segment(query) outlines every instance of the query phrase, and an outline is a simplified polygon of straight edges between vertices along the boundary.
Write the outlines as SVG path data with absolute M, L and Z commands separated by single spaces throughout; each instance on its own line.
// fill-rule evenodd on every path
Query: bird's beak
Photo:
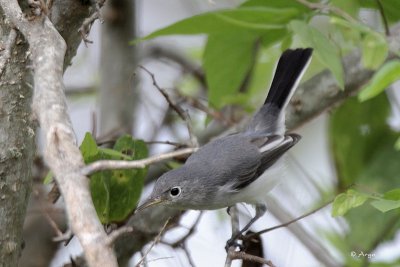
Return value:
M 141 211 L 151 206 L 156 205 L 163 202 L 164 201 L 160 198 L 156 198 L 152 199 L 151 198 L 147 200 L 135 210 L 134 214 L 136 214 L 136 213 Z

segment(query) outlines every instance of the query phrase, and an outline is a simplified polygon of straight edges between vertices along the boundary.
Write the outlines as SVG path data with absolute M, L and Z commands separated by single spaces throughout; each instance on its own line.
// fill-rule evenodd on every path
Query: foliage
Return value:
M 400 60 L 393 60 L 388 62 L 377 71 L 369 83 L 365 86 L 363 90 L 359 95 L 360 101 L 364 101 L 374 97 L 382 92 L 390 85 L 394 82 L 400 79 Z
M 339 194 L 335 199 L 333 204 L 332 213 L 333 216 L 341 216 L 345 214 L 346 212 L 352 208 L 360 206 L 368 199 L 368 196 L 354 190 L 348 190 L 347 192 Z
M 398 189 L 392 190 L 399 186 L 400 165 L 398 163 L 400 156 L 400 152 L 395 149 L 393 145 L 396 139 L 396 135 L 390 128 L 386 121 L 389 111 L 389 103 L 385 95 L 381 94 L 368 101 L 361 102 L 355 97 L 349 99 L 332 114 L 330 122 L 330 139 L 338 176 L 338 189 L 343 190 L 354 184 L 355 189 L 350 189 L 338 195 L 334 202 L 332 212 L 334 216 L 344 215 L 349 225 L 350 229 L 343 241 L 347 243 L 348 249 L 355 250 L 372 251 L 378 243 L 376 240 L 382 240 L 391 239 L 398 228 L 400 197 Z M 370 202 L 370 206 L 354 209 L 353 208 L 360 206 L 366 202 Z M 342 252 L 348 254 L 349 250 Z
M 90 187 L 93 201 L 98 215 L 102 223 L 106 224 L 113 222 L 118 222 L 122 221 L 133 211 L 137 204 L 142 190 L 147 169 L 129 169 L 125 170 L 107 170 L 98 172 L 90 176 Z M 98 147 L 94 139 L 90 133 L 86 133 L 85 137 L 80 147 L 84 160 L 86 164 L 99 160 L 109 159 L 118 160 L 136 160 L 146 158 L 148 155 L 147 147 L 143 141 L 134 139 L 128 135 L 123 136 L 118 139 L 112 149 Z
M 210 12 L 191 17 L 156 31 L 141 39 L 145 40 L 161 36 L 175 34 L 208 34 L 208 39 L 204 52 L 203 63 L 209 92 L 208 97 L 210 104 L 215 107 L 220 108 L 227 104 L 231 104 L 238 92 L 246 91 L 246 81 L 252 75 L 251 70 L 257 60 L 258 50 L 267 49 L 280 42 L 288 41 L 289 30 L 287 26 L 289 22 L 295 19 L 307 19 L 312 11 L 294 1 L 287 0 L 283 1 L 248 1 L 234 9 Z M 248 102 L 249 93 L 246 98 L 242 98 L 240 104 Z

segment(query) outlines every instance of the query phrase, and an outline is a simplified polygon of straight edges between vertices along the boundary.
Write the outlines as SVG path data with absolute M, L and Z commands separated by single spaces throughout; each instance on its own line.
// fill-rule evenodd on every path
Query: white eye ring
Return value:
M 169 193 L 171 197 L 176 197 L 180 195 L 181 193 L 181 188 L 178 186 L 174 187 L 171 188 Z

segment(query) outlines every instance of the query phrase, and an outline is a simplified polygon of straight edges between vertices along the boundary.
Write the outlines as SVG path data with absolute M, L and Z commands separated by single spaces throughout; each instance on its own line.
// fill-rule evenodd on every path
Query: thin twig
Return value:
M 174 49 L 167 48 L 163 46 L 153 46 L 148 49 L 148 53 L 150 57 L 157 59 L 164 58 L 180 65 L 183 71 L 184 72 L 192 74 L 194 78 L 198 80 L 201 85 L 205 88 L 207 87 L 204 71 L 202 70 L 201 66 L 192 61 L 187 57 L 183 56 L 179 51 L 175 51 Z
M 119 237 L 128 233 L 134 232 L 133 231 L 133 227 L 129 226 L 123 226 L 111 232 L 108 236 L 108 243 L 111 247 Z
M 196 266 L 192 257 L 191 254 L 187 248 L 187 246 L 184 242 L 182 245 L 182 249 L 185 254 L 190 266 L 193 267 L 195 267 Z
M 390 36 L 390 31 L 388 21 L 385 13 L 384 10 L 383 6 L 380 0 L 376 0 L 377 6 L 378 4 L 379 11 L 381 15 L 383 22 L 386 36 Z
M 66 246 L 70 241 L 73 237 L 73 233 L 72 233 L 71 229 L 67 229 L 65 232 L 60 235 L 57 236 L 52 239 L 55 242 L 65 242 L 64 245 Z
M 168 103 L 171 108 L 177 113 L 182 120 L 184 120 L 186 119 L 185 115 L 185 111 L 178 105 L 175 103 L 174 102 L 164 88 L 161 88 L 156 81 L 154 73 L 151 72 L 143 66 L 139 65 L 139 69 L 140 68 L 143 70 L 151 77 L 153 85 L 157 88 L 157 90 L 161 93 Z
M 312 3 L 305 0 L 295 0 L 298 2 L 304 5 L 309 8 L 314 10 L 327 11 L 335 14 L 342 17 L 343 18 L 350 22 L 354 23 L 358 23 L 359 22 L 355 19 L 349 14 L 343 10 L 335 6 L 328 5 L 320 3 Z
M 164 242 L 164 244 L 166 244 L 172 247 L 172 248 L 176 248 L 184 244 L 189 237 L 194 233 L 198 224 L 199 223 L 202 216 L 203 212 L 200 212 L 198 216 L 192 226 L 189 228 L 187 233 L 176 241 L 172 243 L 168 243 Z
M 203 213 L 201 210 L 198 216 L 192 226 L 189 228 L 187 233 L 176 241 L 172 243 L 165 242 L 161 242 L 175 249 L 178 248 L 178 247 L 182 249 L 185 254 L 190 265 L 190 266 L 195 267 L 195 264 L 188 249 L 187 248 L 186 242 L 189 237 L 192 236 L 195 231 L 197 226 L 199 223 Z
M 161 260 L 169 259 L 173 259 L 175 257 L 169 256 L 165 257 L 161 257 L 153 259 L 147 260 L 147 263 L 151 262 L 153 262 Z M 145 265 L 146 267 L 145 263 L 146 265 L 146 262 L 143 262 L 144 267 Z
M 234 124 L 232 121 L 224 117 L 224 115 L 220 112 L 209 107 L 208 107 L 199 101 L 198 99 L 180 94 L 180 98 L 181 96 L 188 104 L 197 109 L 207 114 L 207 115 L 220 122 L 225 126 L 233 126 Z
M 136 265 L 136 267 L 140 266 L 147 256 L 152 249 L 160 240 L 165 229 L 168 224 L 170 219 L 168 219 L 164 224 L 157 236 L 156 236 L 154 240 L 148 249 L 144 253 L 142 257 Z
M 59 236 L 63 235 L 62 231 L 59 228 L 57 224 L 45 210 L 41 208 L 42 212 L 42 213 L 45 217 L 46 219 L 57 235 L 58 236 Z
M 82 40 L 83 40 L 85 45 L 87 46 L 88 43 L 94 43 L 87 38 L 93 24 L 97 19 L 101 18 L 100 11 L 102 7 L 103 7 L 106 0 L 98 0 L 96 3 L 95 8 L 95 12 L 89 17 L 84 20 L 81 27 L 79 28 L 79 32 L 80 32 L 82 36 Z
M 302 219 L 311 215 L 324 208 L 333 202 L 333 200 L 330 201 L 315 209 L 309 212 L 294 219 L 282 224 L 269 228 L 265 229 L 255 233 L 248 236 L 246 237 L 251 238 L 255 236 L 258 236 L 265 233 L 281 228 L 289 226 L 289 225 Z
M 199 147 L 199 143 L 196 136 L 195 136 L 190 116 L 187 110 L 184 112 L 185 116 L 185 120 L 184 120 L 186 124 L 188 131 L 190 141 L 191 145 L 191 146 L 195 147 Z
M 139 67 L 143 70 L 151 77 L 153 85 L 157 88 L 157 90 L 161 93 L 168 103 L 169 105 L 178 115 L 186 124 L 188 131 L 192 147 L 198 147 L 198 141 L 193 132 L 193 129 L 190 117 L 188 113 L 173 101 L 165 89 L 161 88 L 156 81 L 154 73 L 151 72 L 143 66 L 139 65 Z
M 191 154 L 199 148 L 186 148 L 179 150 L 175 151 L 150 157 L 145 159 L 131 161 L 115 160 L 100 160 L 87 165 L 80 170 L 81 174 L 86 175 L 90 175 L 98 171 L 114 169 L 123 169 L 140 168 L 144 168 L 149 165 L 158 162 L 180 156 Z
M 146 141 L 144 142 L 148 145 L 161 144 L 174 146 L 178 148 L 182 148 L 187 147 L 187 144 L 180 143 L 176 142 L 168 141 L 169 140 L 164 141 L 160 141 L 154 140 L 156 141 Z
M 53 5 L 54 0 L 47 0 L 46 4 L 48 12 L 49 11 L 50 11 Z
M 96 139 L 97 135 L 97 113 L 94 111 L 92 111 L 91 114 L 91 132 L 92 136 Z
M 228 255 L 232 260 L 237 260 L 237 259 L 254 262 L 267 265 L 271 267 L 275 267 L 275 266 L 272 262 L 261 257 L 256 256 L 248 254 L 242 251 L 230 251 Z
M 5 44 L 4 49 L 2 52 L 2 57 L 0 57 L 0 77 L 1 77 L 4 71 L 5 67 L 9 60 L 11 56 L 11 51 L 16 41 L 17 33 L 15 29 L 13 28 L 10 29 L 9 35 Z
M 229 207 L 229 214 L 231 218 L 232 234 L 232 238 L 234 238 L 240 230 L 240 227 L 238 213 L 236 205 L 231 207 Z M 235 246 L 233 245 L 228 248 L 228 252 L 226 258 L 226 259 L 224 267 L 231 267 L 233 259 L 231 256 L 235 251 Z

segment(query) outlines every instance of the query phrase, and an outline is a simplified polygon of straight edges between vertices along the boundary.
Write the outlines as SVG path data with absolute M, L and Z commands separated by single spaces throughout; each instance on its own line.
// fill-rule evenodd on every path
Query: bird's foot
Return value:
M 241 252 L 244 248 L 242 244 L 237 241 L 240 240 L 244 237 L 239 233 L 231 238 L 226 242 L 226 244 L 225 249 L 227 253 L 230 247 L 240 248 L 239 249 Z

